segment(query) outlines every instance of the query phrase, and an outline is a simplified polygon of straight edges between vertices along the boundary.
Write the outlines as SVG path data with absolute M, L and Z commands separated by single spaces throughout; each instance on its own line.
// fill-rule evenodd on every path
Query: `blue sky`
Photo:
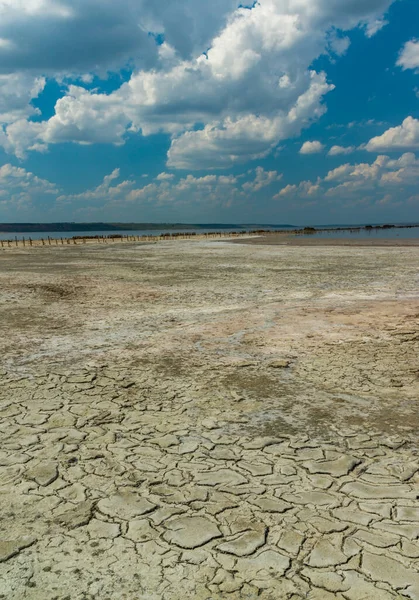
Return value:
M 155 0 L 3 0 L 0 6 L 0 221 L 107 221 L 260 222 L 305 224 L 419 221 L 419 3 L 415 0 L 262 0 L 245 6 L 235 0 L 179 0 L 176 4 Z

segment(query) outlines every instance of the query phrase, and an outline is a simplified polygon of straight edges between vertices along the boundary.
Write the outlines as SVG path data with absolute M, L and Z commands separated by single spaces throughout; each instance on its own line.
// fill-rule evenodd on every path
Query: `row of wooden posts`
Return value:
M 0 240 L 1 247 L 11 247 L 15 245 L 17 248 L 21 243 L 24 247 L 29 246 L 33 246 L 35 241 L 41 244 L 35 244 L 44 246 L 49 245 L 72 245 L 85 244 L 89 241 L 94 241 L 100 243 L 147 241 L 155 241 L 181 239 L 194 239 L 198 236 L 203 236 L 208 238 L 227 237 L 237 236 L 256 232 L 244 232 L 216 232 L 191 234 L 187 233 L 167 234 L 162 234 L 158 236 L 134 236 L 130 235 L 122 236 L 106 236 L 82 237 L 84 236 L 69 238 L 52 238 L 50 237 L 33 240 L 31 237 L 19 239 L 16 235 L 14 239 Z
M 28 238 L 22 237 L 21 241 L 16 235 L 14 240 L 0 240 L 1 247 L 10 247 L 14 245 L 18 247 L 21 242 L 25 247 L 26 245 L 33 246 L 33 241 L 39 241 L 43 246 L 47 245 L 51 245 L 55 242 L 55 245 L 63 244 L 71 244 L 72 241 L 75 245 L 77 240 L 69 238 L 50 238 L 49 235 L 47 239 L 42 238 L 37 240 L 32 240 L 32 238 Z M 87 240 L 83 240 L 85 244 Z
M 107 238 L 104 236 L 96 236 L 92 238 L 82 238 L 84 237 L 76 238 L 52 238 L 48 236 L 47 238 L 40 238 L 32 241 L 32 237 L 19 239 L 15 236 L 14 240 L 0 240 L 1 248 L 6 246 L 10 247 L 14 245 L 18 246 L 21 242 L 24 246 L 28 245 L 32 247 L 34 242 L 40 242 L 42 246 L 49 245 L 58 245 L 71 244 L 76 245 L 81 243 L 85 244 L 89 241 L 96 241 L 100 243 L 103 243 L 119 241 L 134 241 L 142 239 L 137 236 L 127 236 L 115 238 Z

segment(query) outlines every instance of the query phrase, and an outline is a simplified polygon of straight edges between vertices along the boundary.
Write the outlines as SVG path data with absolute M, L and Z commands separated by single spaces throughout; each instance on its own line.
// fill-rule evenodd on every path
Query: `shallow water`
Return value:
M 163 234 L 170 234 L 181 233 L 190 234 L 192 233 L 201 234 L 213 232 L 223 233 L 242 232 L 251 231 L 260 228 L 265 230 L 278 231 L 293 231 L 293 228 L 288 228 L 252 225 L 254 226 L 246 226 L 227 228 L 220 228 L 210 227 L 206 228 L 176 229 L 156 229 L 148 230 L 144 229 L 134 230 L 117 230 L 111 231 L 107 230 L 81 231 L 62 231 L 22 232 L 0 232 L 0 240 L 30 239 L 34 240 L 49 239 L 71 238 L 77 236 L 102 236 L 107 237 L 112 235 L 121 236 L 159 236 Z M 334 229 L 319 231 L 313 234 L 304 234 L 304 237 L 314 237 L 318 239 L 399 239 L 419 239 L 419 226 L 404 228 L 397 227 L 389 229 L 375 229 L 371 230 L 359 229 L 350 229 L 340 230 Z
M 0 232 L 0 240 L 13 240 L 17 237 L 18 240 L 22 240 L 23 236 L 27 241 L 30 237 L 33 240 L 48 239 L 49 236 L 51 239 L 70 238 L 77 236 L 103 236 L 107 237 L 111 235 L 124 236 L 158 236 L 164 234 L 184 233 L 189 234 L 193 233 L 200 234 L 212 232 L 225 233 L 250 231 L 259 227 L 251 226 L 247 227 L 243 226 L 235 228 L 217 228 L 213 227 L 205 228 L 177 229 L 156 229 L 148 230 L 144 229 L 134 230 L 119 230 L 71 231 L 53 231 L 31 232 L 21 233 L 23 232 Z M 282 228 L 263 226 L 263 229 L 267 230 L 269 229 L 281 232 Z
M 317 233 L 304 235 L 306 237 L 310 236 L 312 237 L 326 239 L 406 239 L 419 239 L 419 226 L 417 227 L 401 228 L 381 229 L 365 230 L 367 229 L 355 230 L 335 230 L 321 231 Z

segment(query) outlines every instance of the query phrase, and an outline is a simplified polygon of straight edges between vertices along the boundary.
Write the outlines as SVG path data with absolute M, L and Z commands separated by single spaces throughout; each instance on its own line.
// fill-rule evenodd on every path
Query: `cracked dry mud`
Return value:
M 0 391 L 0 597 L 9 600 L 163 599 L 362 600 L 419 599 L 418 324 L 418 248 L 296 248 L 202 242 L 169 242 L 156 245 L 97 246 L 4 251 L 0 257 L 1 386 Z

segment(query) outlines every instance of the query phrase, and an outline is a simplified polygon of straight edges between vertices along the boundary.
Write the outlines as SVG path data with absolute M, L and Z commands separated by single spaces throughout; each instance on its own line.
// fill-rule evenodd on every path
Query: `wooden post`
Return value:
M 29 238 L 29 242 L 31 247 L 32 247 L 32 240 L 30 236 Z
M 58 244 L 58 238 L 55 238 L 55 242 L 57 246 Z
M 48 244 L 51 245 L 51 239 L 49 235 L 48 238 Z
M 45 244 L 45 242 L 43 238 L 41 238 L 42 245 L 44 246 Z
M 16 248 L 18 245 L 18 240 L 16 235 L 15 237 L 15 242 Z
M 3 247 L 3 240 L 0 240 L 1 244 L 2 249 Z
M 64 244 L 63 239 L 61 236 L 60 240 L 61 238 L 61 244 L 63 245 Z

